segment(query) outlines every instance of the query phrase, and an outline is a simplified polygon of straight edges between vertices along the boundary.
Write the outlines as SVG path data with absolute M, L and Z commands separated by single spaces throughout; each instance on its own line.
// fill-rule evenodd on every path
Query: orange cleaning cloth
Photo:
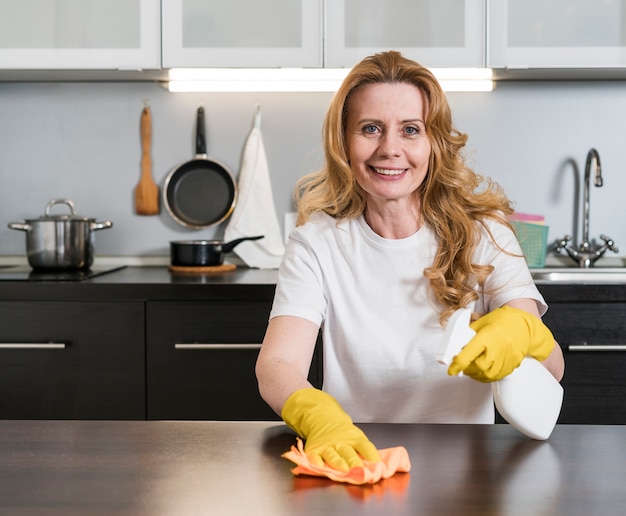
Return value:
M 373 484 L 383 479 L 389 478 L 397 472 L 410 472 L 411 466 L 407 450 L 401 446 L 378 450 L 383 462 L 375 462 L 363 461 L 363 466 L 354 467 L 347 471 L 342 471 L 326 465 L 320 467 L 313 464 L 309 461 L 304 449 L 303 441 L 297 438 L 297 446 L 292 446 L 290 451 L 283 453 L 282 457 L 286 458 L 295 463 L 296 467 L 291 470 L 294 475 L 301 475 L 301 474 L 326 477 L 339 482 L 344 482 L 356 485 Z

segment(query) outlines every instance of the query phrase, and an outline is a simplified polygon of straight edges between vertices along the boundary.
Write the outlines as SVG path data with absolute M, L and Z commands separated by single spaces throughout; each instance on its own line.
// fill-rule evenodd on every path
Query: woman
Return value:
M 306 442 L 305 449 L 311 460 L 344 469 L 361 463 L 361 459 L 379 460 L 376 448 L 352 422 L 494 423 L 494 413 L 490 383 L 511 373 L 526 355 L 538 358 L 559 381 L 564 371 L 563 353 L 539 318 L 548 308 L 535 286 L 507 217 L 512 213 L 510 202 L 498 186 L 481 178 L 464 163 L 461 153 L 468 137 L 454 129 L 448 102 L 435 77 L 425 68 L 393 51 L 367 57 L 352 69 L 332 101 L 324 123 L 325 166 L 319 171 L 302 179 L 298 185 L 298 227 L 292 232 L 280 270 L 274 304 L 256 368 L 261 396 Z M 479 319 L 472 324 L 478 335 L 457 355 L 447 371 L 434 358 L 449 315 L 460 307 L 471 307 Z M 306 379 L 320 327 L 323 339 L 324 391 L 314 389 Z

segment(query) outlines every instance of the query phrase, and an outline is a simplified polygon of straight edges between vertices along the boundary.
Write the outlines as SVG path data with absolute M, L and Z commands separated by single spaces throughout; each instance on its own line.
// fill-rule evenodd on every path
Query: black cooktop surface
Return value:
M 69 269 L 65 270 L 45 269 L 34 269 L 28 266 L 14 266 L 0 267 L 0 281 L 80 281 L 125 268 L 127 266 L 124 265 L 120 266 L 94 266 L 88 269 Z

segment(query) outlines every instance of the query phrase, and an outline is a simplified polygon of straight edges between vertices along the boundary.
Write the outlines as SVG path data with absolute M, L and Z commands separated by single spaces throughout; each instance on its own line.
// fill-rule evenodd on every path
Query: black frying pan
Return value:
M 237 189 L 235 181 L 232 175 L 224 165 L 212 159 L 207 158 L 206 148 L 204 107 L 199 107 L 197 111 L 196 144 L 196 154 L 195 158 L 180 165 L 171 170 L 165 180 L 163 191 L 163 200 L 167 210 L 176 221 L 185 226 L 195 228 L 204 228 L 216 225 L 228 218 L 233 212 L 237 198 Z

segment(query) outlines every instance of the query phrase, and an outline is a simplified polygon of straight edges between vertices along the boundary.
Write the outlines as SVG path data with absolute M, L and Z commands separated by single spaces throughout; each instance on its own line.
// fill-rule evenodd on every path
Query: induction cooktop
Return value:
M 64 270 L 46 269 L 34 269 L 29 266 L 12 266 L 0 267 L 0 281 L 81 281 L 122 269 L 127 266 L 124 265 L 120 266 L 93 266 L 88 269 L 68 269 Z

